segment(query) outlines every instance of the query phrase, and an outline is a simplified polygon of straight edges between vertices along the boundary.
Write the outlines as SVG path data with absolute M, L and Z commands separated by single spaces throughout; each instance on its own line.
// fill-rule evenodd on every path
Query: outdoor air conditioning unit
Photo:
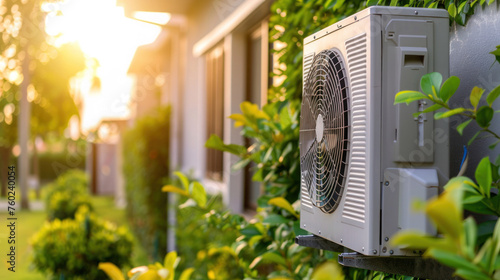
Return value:
M 422 114 L 415 119 L 411 114 L 432 105 L 423 101 L 393 106 L 395 94 L 401 90 L 420 90 L 420 79 L 425 73 L 440 72 L 445 80 L 449 72 L 449 24 L 448 13 L 444 10 L 417 8 L 385 7 L 378 6 L 366 9 L 306 38 L 304 44 L 303 76 L 304 80 L 300 130 L 301 189 L 301 228 L 323 238 L 365 255 L 379 256 L 416 255 L 420 253 L 402 248 L 392 248 L 389 243 L 392 236 L 400 230 L 413 229 L 435 235 L 436 231 L 424 214 L 412 212 L 412 203 L 415 199 L 426 200 L 440 193 L 439 188 L 448 180 L 449 156 L 448 123 L 444 121 L 435 121 L 432 113 Z

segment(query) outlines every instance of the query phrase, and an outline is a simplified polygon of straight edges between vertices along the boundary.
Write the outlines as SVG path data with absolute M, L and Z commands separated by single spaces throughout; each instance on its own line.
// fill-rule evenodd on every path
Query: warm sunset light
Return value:
M 123 117 L 128 115 L 128 109 L 126 105 L 130 94 L 131 80 L 127 77 L 126 72 L 137 47 L 154 41 L 162 29 L 158 26 L 125 17 L 123 8 L 115 6 L 116 0 L 67 0 L 61 3 L 47 3 L 42 6 L 43 10 L 49 13 L 46 19 L 46 32 L 55 37 L 53 44 L 58 45 L 72 41 L 77 41 L 85 54 L 90 58 L 96 58 L 100 66 L 97 73 L 102 82 L 99 94 L 95 92 L 90 93 L 90 83 L 81 83 L 80 90 L 85 101 L 82 125 L 84 129 L 90 128 L 98 123 L 102 117 Z M 170 15 L 162 14 L 159 19 L 166 23 Z M 149 20 L 153 23 L 157 19 L 158 15 Z M 148 18 L 141 17 L 142 20 L 148 20 Z

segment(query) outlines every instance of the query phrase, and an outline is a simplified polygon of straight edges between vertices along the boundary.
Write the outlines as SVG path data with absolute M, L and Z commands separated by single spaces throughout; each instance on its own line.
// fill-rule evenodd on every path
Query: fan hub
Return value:
M 323 117 L 320 113 L 316 121 L 316 126 L 315 130 L 316 134 L 316 139 L 318 143 L 321 142 L 321 141 L 323 137 L 324 127 L 324 122 Z

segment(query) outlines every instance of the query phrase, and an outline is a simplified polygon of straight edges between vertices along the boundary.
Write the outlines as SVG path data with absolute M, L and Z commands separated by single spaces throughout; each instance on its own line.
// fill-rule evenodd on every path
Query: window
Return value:
M 207 124 L 207 140 L 213 133 L 222 139 L 223 139 L 224 115 L 224 54 L 222 46 L 218 46 L 206 54 L 206 70 L 207 114 L 206 118 Z M 211 149 L 207 149 L 206 166 L 206 174 L 207 178 L 218 181 L 222 181 L 223 167 L 223 155 L 221 151 Z

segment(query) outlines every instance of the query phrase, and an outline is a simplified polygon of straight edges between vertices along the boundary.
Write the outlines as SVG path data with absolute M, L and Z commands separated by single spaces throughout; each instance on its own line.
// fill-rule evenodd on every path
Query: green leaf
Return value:
M 252 177 L 252 181 L 261 182 L 263 181 L 263 169 L 261 168 L 259 168 Z
M 191 276 L 194 271 L 194 268 L 188 268 L 184 270 L 181 275 L 179 279 L 180 280 L 190 280 Z
M 500 85 L 499 85 L 490 92 L 487 97 L 486 100 L 490 107 L 491 107 L 493 103 L 500 95 Z
M 378 5 L 377 4 L 379 0 L 368 0 L 366 6 L 369 7 L 374 5 Z
M 430 236 L 424 235 L 423 233 L 415 231 L 408 230 L 399 232 L 392 237 L 390 243 L 393 246 L 402 246 L 405 248 L 415 249 L 419 249 L 438 248 L 442 250 L 456 253 L 457 249 L 452 242 L 451 244 L 448 240 L 441 238 L 437 238 Z
M 264 261 L 276 263 L 281 265 L 286 266 L 286 262 L 284 258 L 280 255 L 274 252 L 267 252 L 262 255 L 261 254 L 262 260 L 263 261 Z
M 473 137 L 468 141 L 468 146 L 470 146 L 474 140 L 478 137 L 481 132 L 482 131 L 477 131 Z
M 239 145 L 231 144 L 227 145 L 223 143 L 223 142 L 217 135 L 213 134 L 212 134 L 205 144 L 205 147 L 210 148 L 237 155 L 237 156 L 241 156 L 246 154 L 246 147 Z
M 165 256 L 164 261 L 164 267 L 168 269 L 169 270 L 173 271 L 175 265 L 178 257 L 176 252 L 175 251 L 171 251 Z
M 335 11 L 339 9 L 344 4 L 345 0 L 337 0 L 335 6 L 333 7 L 333 11 Z
M 229 116 L 229 118 L 234 120 L 235 122 L 234 126 L 237 127 L 239 127 L 247 124 L 248 123 L 247 120 L 244 115 L 240 114 L 233 114 Z
M 416 118 L 421 114 L 432 112 L 440 109 L 444 107 L 443 106 L 439 104 L 433 104 L 433 105 L 427 108 L 420 112 L 413 113 L 413 117 Z
M 452 76 L 446 80 L 443 84 L 439 93 L 439 97 L 446 103 L 454 94 L 458 88 L 460 84 L 460 80 L 457 76 Z M 453 6 L 454 8 L 454 4 L 451 4 L 450 7 Z
M 462 203 L 465 204 L 471 204 L 476 203 L 480 201 L 484 198 L 482 195 L 471 195 L 469 196 L 465 196 Z
M 161 280 L 161 279 L 158 275 L 158 274 L 156 270 L 148 270 L 140 275 L 137 279 L 138 280 Z
M 460 107 L 444 112 L 439 112 L 434 115 L 434 118 L 437 119 L 441 119 L 451 117 L 451 116 L 465 112 L 467 110 L 464 108 Z
M 461 203 L 462 199 L 460 198 L 458 202 L 454 201 L 458 198 L 454 198 L 454 193 L 460 194 L 460 190 L 451 191 L 447 190 L 444 194 L 440 196 L 436 199 L 432 200 L 427 204 L 426 208 L 426 212 L 429 217 L 434 221 L 434 223 L 443 233 L 448 235 L 454 239 L 459 239 L 461 232 L 461 226 L 462 218 Z
M 440 73 L 436 72 L 431 72 L 433 73 L 425 74 L 421 79 L 421 80 L 420 84 L 423 92 L 428 95 L 435 96 L 439 96 L 439 93 L 435 91 L 441 88 L 442 79 L 442 75 Z
M 496 147 L 500 142 L 500 140 L 497 140 L 497 141 L 490 145 L 489 144 L 489 149 L 493 150 L 493 149 L 497 148 Z
M 289 111 L 287 107 L 284 107 L 280 112 L 279 117 L 280 115 L 280 123 L 282 127 L 282 129 L 284 129 L 291 125 L 292 123 L 291 117 L 290 116 Z
M 454 3 L 451 3 L 448 8 L 449 15 L 453 18 L 455 17 L 457 13 L 457 9 Z
M 285 198 L 281 197 L 277 197 L 269 200 L 269 205 L 273 205 L 284 209 L 289 212 L 296 217 L 299 218 L 299 216 L 288 201 Z
M 270 120 L 269 116 L 263 111 L 260 110 L 258 105 L 247 101 L 245 101 L 240 104 L 240 108 L 244 116 L 253 118 L 258 119 L 263 119 Z
M 480 162 L 477 167 L 475 173 L 475 177 L 482 191 L 482 193 L 488 197 L 490 196 L 490 192 L 492 181 L 492 177 L 491 164 L 489 158 L 490 157 L 484 157 Z
M 425 253 L 427 254 L 425 255 L 431 256 L 436 259 L 440 262 L 444 264 L 453 268 L 458 268 L 465 269 L 477 272 L 480 272 L 480 269 L 476 266 L 465 259 L 461 256 L 453 253 L 447 252 L 437 249 L 431 249 Z
M 457 126 L 457 130 L 460 135 L 463 135 L 463 131 L 470 123 L 473 119 L 470 119 L 466 121 Z
M 252 224 L 252 225 L 247 226 L 244 228 L 240 230 L 240 233 L 245 236 L 248 237 L 252 237 L 257 235 L 261 235 L 263 234 L 256 226 Z
M 117 266 L 112 263 L 108 262 L 102 262 L 104 263 L 99 263 L 98 266 L 99 269 L 104 271 L 108 277 L 112 280 L 125 280 L 125 279 L 121 271 Z
M 263 223 L 266 224 L 277 225 L 284 224 L 289 222 L 289 220 L 285 218 L 281 215 L 275 214 L 271 214 L 263 220 Z
M 472 90 L 470 94 L 470 101 L 471 105 L 475 108 L 473 109 L 476 110 L 482 95 L 484 91 L 485 90 L 476 86 L 472 89 Z
M 458 13 L 462 13 L 465 7 L 467 1 L 465 1 L 461 3 L 458 8 Z
M 177 193 L 184 196 L 188 197 L 189 196 L 189 192 L 185 190 L 172 185 L 167 185 L 162 187 L 162 192 L 168 192 Z
M 494 115 L 494 111 L 491 107 L 487 106 L 483 106 L 481 107 L 480 107 L 476 114 L 476 121 L 480 127 L 485 128 L 486 128 L 489 126 L 492 119 Z
M 429 99 L 429 98 L 420 92 L 416 91 L 401 91 L 396 94 L 394 104 L 397 104 L 404 103 L 408 104 L 414 101 L 424 99 Z
M 456 270 L 455 274 L 456 274 L 462 278 L 464 279 L 475 280 L 488 280 L 492 279 L 490 278 L 486 275 L 484 273 L 470 270 L 461 268 L 460 268 Z
M 332 261 L 329 261 L 322 264 L 316 268 L 315 269 L 312 275 L 311 280 L 342 280 L 345 278 L 344 277 L 341 266 L 337 263 Z
M 498 215 L 496 212 L 487 207 L 484 203 L 486 202 L 487 198 L 484 198 L 481 202 L 470 204 L 466 204 L 464 205 L 464 209 L 473 212 L 486 215 Z
M 176 175 L 180 180 L 182 185 L 187 192 L 189 189 L 189 181 L 185 175 L 182 172 L 176 171 L 175 170 L 174 175 Z
M 232 169 L 235 170 L 239 170 L 247 166 L 251 161 L 251 159 L 249 158 L 245 158 L 247 159 L 242 159 L 240 160 L 232 166 Z
M 475 222 L 473 218 L 471 217 L 470 217 L 465 220 L 463 224 L 465 236 L 466 246 L 465 250 L 467 254 L 467 257 L 470 259 L 474 258 L 475 254 L 475 250 L 477 237 L 477 227 Z
M 207 196 L 204 187 L 198 182 L 192 182 L 191 187 L 191 195 L 193 199 L 200 207 L 204 208 L 206 205 L 207 200 Z
M 494 231 L 495 226 L 497 221 L 493 220 L 491 220 L 482 223 L 478 225 L 478 231 L 477 229 L 478 234 L 477 243 L 480 244 L 484 243 L 487 239 L 491 237 Z
M 497 62 L 500 63 L 500 45 L 498 45 L 494 51 L 490 52 L 491 55 L 492 53 L 495 57 Z

